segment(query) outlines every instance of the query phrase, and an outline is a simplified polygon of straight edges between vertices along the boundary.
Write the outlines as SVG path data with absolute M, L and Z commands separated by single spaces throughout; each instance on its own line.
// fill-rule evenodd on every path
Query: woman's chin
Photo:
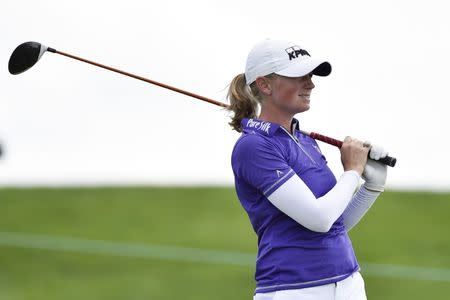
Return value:
M 306 103 L 300 107 L 298 112 L 300 113 L 303 112 L 308 111 L 310 109 L 310 105 L 308 100 L 308 103 Z

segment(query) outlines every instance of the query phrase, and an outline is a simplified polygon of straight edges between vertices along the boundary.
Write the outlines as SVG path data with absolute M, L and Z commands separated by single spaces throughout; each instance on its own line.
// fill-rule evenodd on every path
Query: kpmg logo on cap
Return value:
M 301 47 L 297 46 L 293 46 L 286 49 L 285 50 L 287 53 L 289 57 L 289 61 L 290 60 L 300 57 L 298 56 L 303 56 L 305 55 L 310 56 L 310 54 L 305 50 L 299 48 Z

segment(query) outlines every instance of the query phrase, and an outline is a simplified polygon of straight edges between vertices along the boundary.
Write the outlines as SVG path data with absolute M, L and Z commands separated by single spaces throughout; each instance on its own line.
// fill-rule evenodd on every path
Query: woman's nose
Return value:
M 312 74 L 311 76 L 308 76 L 307 86 L 311 89 L 315 88 L 315 86 L 312 80 L 312 76 L 313 78 Z

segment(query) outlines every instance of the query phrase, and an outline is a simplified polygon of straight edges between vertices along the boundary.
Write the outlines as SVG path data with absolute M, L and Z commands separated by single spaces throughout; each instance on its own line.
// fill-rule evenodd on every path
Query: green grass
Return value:
M 131 188 L 0 189 L 0 231 L 52 236 L 72 237 L 87 240 L 103 240 L 123 243 L 161 245 L 252 253 L 256 252 L 256 238 L 232 188 Z M 174 299 L 251 299 L 254 287 L 253 277 L 254 267 L 143 258 L 123 257 L 109 255 L 32 249 L 0 245 L 0 299 Z M 450 209 L 450 194 L 385 192 L 361 222 L 350 234 L 359 259 L 362 264 L 369 300 L 380 299 L 447 299 L 450 291 L 450 281 L 438 281 L 411 279 L 371 273 L 364 274 L 364 263 L 388 264 L 432 268 L 450 269 L 450 220 L 447 216 Z

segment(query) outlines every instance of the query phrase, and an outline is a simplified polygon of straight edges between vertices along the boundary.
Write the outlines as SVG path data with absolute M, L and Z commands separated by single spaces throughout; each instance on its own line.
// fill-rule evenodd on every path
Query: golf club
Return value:
M 46 51 L 54 53 L 87 63 L 105 69 L 127 76 L 155 85 L 207 102 L 221 107 L 228 108 L 227 104 L 211 99 L 165 84 L 139 76 L 114 68 L 63 52 L 57 50 L 43 45 L 39 43 L 30 41 L 19 45 L 13 52 L 10 58 L 8 66 L 9 72 L 14 75 L 24 72 L 34 66 Z M 340 148 L 343 142 L 317 133 L 303 131 L 301 132 L 313 138 Z M 388 156 L 380 159 L 379 162 L 394 167 L 396 163 L 396 158 Z

